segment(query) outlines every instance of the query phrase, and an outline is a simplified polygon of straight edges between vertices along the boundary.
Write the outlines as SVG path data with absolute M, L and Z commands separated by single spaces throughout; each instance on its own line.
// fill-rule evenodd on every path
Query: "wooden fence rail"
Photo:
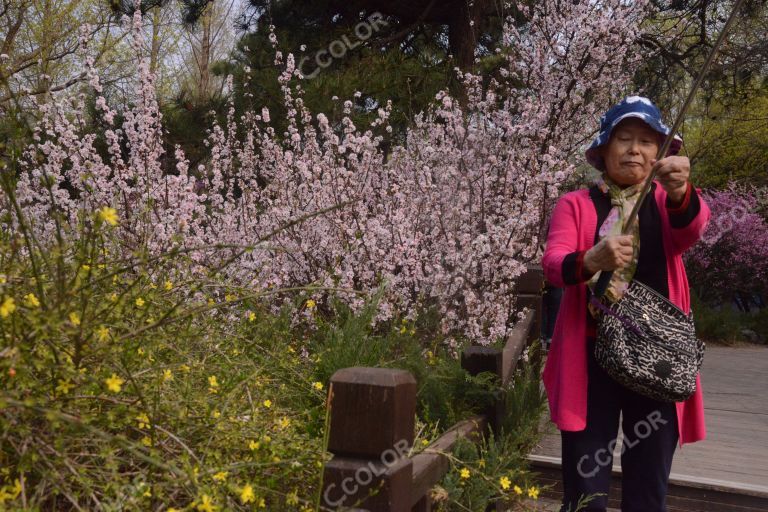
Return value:
M 456 424 L 419 454 L 407 456 L 413 444 L 416 408 L 416 380 L 406 370 L 354 367 L 339 370 L 333 375 L 329 389 L 330 419 L 328 449 L 334 456 L 324 465 L 321 505 L 324 510 L 337 510 L 379 512 L 427 512 L 431 510 L 429 490 L 442 479 L 450 467 L 448 459 L 443 453 L 450 452 L 458 440 L 463 438 L 477 441 L 492 428 L 496 433 L 505 416 L 515 412 L 504 410 L 505 398 L 501 393 L 490 408 L 479 415 Z M 468 347 L 462 355 L 462 367 L 473 376 L 484 371 L 496 372 L 504 388 L 512 377 L 521 354 L 527 344 L 539 337 L 541 321 L 541 293 L 543 281 L 541 269 L 532 267 L 517 281 L 518 305 L 530 308 L 524 318 L 517 323 L 502 349 L 476 346 Z

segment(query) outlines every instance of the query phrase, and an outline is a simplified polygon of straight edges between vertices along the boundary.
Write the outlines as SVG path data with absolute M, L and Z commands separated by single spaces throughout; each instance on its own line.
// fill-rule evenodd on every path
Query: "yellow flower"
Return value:
M 183 364 L 179 367 L 183 372 L 188 373 L 191 369 L 187 364 Z
M 35 308 L 40 306 L 40 302 L 36 296 L 32 293 L 29 293 L 24 297 L 25 301 L 25 303 L 28 307 Z
M 226 294 L 225 296 L 225 300 L 226 302 L 230 302 L 236 299 L 236 296 L 233 294 Z
M 272 404 L 272 401 L 268 399 L 266 400 L 264 400 L 263 403 L 264 407 L 269 408 L 271 408 Z
M 167 291 L 171 290 L 173 287 L 173 285 L 171 281 L 170 280 L 166 280 L 164 284 L 164 289 Z
M 517 485 L 516 484 L 513 488 L 514 492 L 519 495 L 521 495 L 523 492 L 521 488 Z
M 290 419 L 286 417 L 282 417 L 278 422 L 278 424 L 280 427 L 281 428 L 287 428 L 290 424 Z
M 149 447 L 153 446 L 152 445 L 152 441 L 150 437 L 146 436 L 145 436 L 141 439 L 141 442 L 144 446 Z
M 246 484 L 241 490 L 240 495 L 240 499 L 243 504 L 246 504 L 255 501 L 255 497 L 252 486 L 250 484 Z
M 499 482 L 503 490 L 507 490 L 511 487 L 511 482 L 509 478 L 505 476 L 504 476 L 500 478 Z
M 62 394 L 66 394 L 75 386 L 68 379 L 64 380 L 59 380 L 56 389 L 56 391 L 61 393 Z
M 106 206 L 97 211 L 99 219 L 113 226 L 117 225 L 118 221 L 116 209 Z
M 321 391 L 323 388 L 323 383 L 318 381 L 319 382 L 314 382 L 313 385 L 314 389 Z
M 286 504 L 292 505 L 296 505 L 300 502 L 299 501 L 296 489 L 286 496 Z
M 214 375 L 212 375 L 208 377 L 209 388 L 209 392 L 212 393 L 217 393 L 219 385 L 217 381 L 217 377 Z
M 154 283 L 150 282 L 149 286 L 151 290 L 152 288 L 153 290 L 157 288 L 157 285 Z
M 137 348 L 137 354 L 142 356 L 145 355 L 145 351 L 142 347 L 138 347 L 140 348 Z
M 201 497 L 201 501 L 196 507 L 199 512 L 215 512 L 220 508 L 215 505 L 210 497 L 206 493 Z
M 218 482 L 225 482 L 228 476 L 228 472 L 224 471 L 221 471 L 213 475 L 213 479 Z
M 408 330 L 406 326 L 402 326 L 399 331 L 401 334 L 405 334 L 407 331 Z
M 90 269 L 91 268 L 90 265 L 84 264 L 81 267 L 82 270 L 86 272 L 88 272 Z
M 422 441 L 421 441 L 423 446 L 427 446 L 429 443 L 430 442 L 426 439 L 422 439 Z
M 105 382 L 109 391 L 116 393 L 120 392 L 122 384 L 126 381 L 113 373 L 110 378 L 105 379 Z
M 98 340 L 102 342 L 106 342 L 109 338 L 110 330 L 105 326 L 101 326 L 96 332 Z
M 135 303 L 137 307 L 142 308 L 145 303 L 145 301 L 140 297 L 138 298 L 136 298 Z
M 110 299 L 112 302 L 116 302 L 118 300 L 118 296 L 117 293 L 113 293 L 110 295 Z
M 484 460 L 485 459 L 479 459 L 478 462 L 478 466 L 482 468 L 483 468 L 487 465 L 486 464 Z
M 259 508 L 264 508 L 266 507 L 265 500 L 264 498 L 261 498 L 259 502 Z
M 218 418 L 222 415 L 221 414 L 218 410 L 214 410 L 212 413 L 213 418 Z
M 169 369 L 164 369 L 162 373 L 162 377 L 164 382 L 172 381 L 174 377 L 172 371 Z
M 529 497 L 534 499 L 538 499 L 539 491 L 540 490 L 535 487 L 530 487 L 528 490 L 528 495 Z
M 316 302 L 312 299 L 310 299 L 306 301 L 306 307 L 309 309 L 315 308 L 316 306 Z
M 71 312 L 68 317 L 70 321 L 74 326 L 78 326 L 81 324 L 81 320 L 79 316 L 76 312 Z
M 248 316 L 248 320 L 251 322 L 255 321 L 256 317 L 256 316 L 255 312 L 250 312 Z
M 250 450 L 256 450 L 260 447 L 260 443 L 256 441 L 252 440 L 251 439 L 248 446 Z
M 466 479 L 470 478 L 470 470 L 466 468 L 462 468 L 460 472 L 460 476 L 462 479 Z
M 148 486 L 147 488 L 143 493 L 143 497 L 152 497 L 151 490 Z
M 138 422 L 138 428 L 141 429 L 148 428 L 150 425 L 150 421 L 148 417 L 145 413 L 140 413 L 136 418 Z

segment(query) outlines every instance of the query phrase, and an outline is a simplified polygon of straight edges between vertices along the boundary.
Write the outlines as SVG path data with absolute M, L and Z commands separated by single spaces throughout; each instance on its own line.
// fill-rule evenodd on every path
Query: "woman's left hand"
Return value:
M 688 157 L 682 156 L 669 156 L 659 160 L 652 160 L 652 171 L 657 170 L 657 178 L 667 193 L 673 203 L 681 203 L 687 189 L 687 184 L 690 174 L 690 162 Z

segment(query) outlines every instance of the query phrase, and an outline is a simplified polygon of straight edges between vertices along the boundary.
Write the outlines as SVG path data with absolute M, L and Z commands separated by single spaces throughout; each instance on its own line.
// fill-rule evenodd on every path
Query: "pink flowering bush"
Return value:
M 736 292 L 768 294 L 768 221 L 765 215 L 766 204 L 760 200 L 765 197 L 765 190 L 732 186 L 726 190 L 705 192 L 704 196 L 712 211 L 711 221 L 701 240 L 686 255 L 686 267 L 691 285 L 701 299 L 708 303 L 730 302 Z
M 413 320 L 425 306 L 439 309 L 442 331 L 453 346 L 458 336 L 486 344 L 504 336 L 516 320 L 514 281 L 536 256 L 545 213 L 573 168 L 571 158 L 595 127 L 598 114 L 627 85 L 639 58 L 632 46 L 645 13 L 645 2 L 542 2 L 526 12 L 530 19 L 524 30 L 507 25 L 504 47 L 497 49 L 504 61 L 498 77 L 484 84 L 482 77 L 463 73 L 467 96 L 464 104 L 441 92 L 434 107 L 416 117 L 404 144 L 385 161 L 382 142 L 387 136 L 391 105 L 379 106 L 377 119 L 368 127 L 357 127 L 349 117 L 355 104 L 346 100 L 340 121 L 309 112 L 302 102 L 301 80 L 293 56 L 276 51 L 276 63 L 285 69 L 279 79 L 288 113 L 288 129 L 276 134 L 267 111 L 249 112 L 236 119 L 231 107 L 224 125 L 213 124 L 206 139 L 211 158 L 193 170 L 180 149 L 174 151 L 176 174 L 162 172 L 163 130 L 147 60 L 141 54 L 141 17 L 131 20 L 138 76 L 134 108 L 123 113 L 123 125 L 115 127 L 116 114 L 103 98 L 97 73 L 89 67 L 90 86 L 96 95 L 96 108 L 107 127 L 102 134 L 90 131 L 84 94 L 43 105 L 35 143 L 26 152 L 16 192 L 24 212 L 37 220 L 33 230 L 44 244 L 63 234 L 74 236 L 78 216 L 109 205 L 121 218 L 116 254 L 128 259 L 186 251 L 193 264 L 171 268 L 177 278 L 188 278 L 219 267 L 231 284 L 253 290 L 281 289 L 313 285 L 312 299 L 323 306 L 331 292 L 359 311 L 367 294 L 381 286 L 386 289 L 375 323 L 403 314 Z M 290 297 L 275 293 L 270 303 L 276 309 Z M 107 143 L 105 152 L 98 151 L 99 136 Z

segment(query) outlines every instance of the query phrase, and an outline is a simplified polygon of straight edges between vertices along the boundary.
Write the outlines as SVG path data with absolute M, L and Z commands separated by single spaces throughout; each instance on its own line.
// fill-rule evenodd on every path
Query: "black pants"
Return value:
M 577 432 L 561 431 L 562 447 L 562 472 L 564 495 L 561 512 L 574 512 L 580 497 L 600 492 L 604 495 L 593 498 L 583 511 L 606 511 L 614 448 L 616 443 L 620 413 L 622 413 L 623 449 L 621 456 L 622 480 L 621 512 L 666 512 L 666 492 L 672 460 L 678 439 L 676 404 L 662 402 L 637 394 L 612 379 L 594 360 L 594 339 L 587 339 L 588 379 L 586 429 Z

